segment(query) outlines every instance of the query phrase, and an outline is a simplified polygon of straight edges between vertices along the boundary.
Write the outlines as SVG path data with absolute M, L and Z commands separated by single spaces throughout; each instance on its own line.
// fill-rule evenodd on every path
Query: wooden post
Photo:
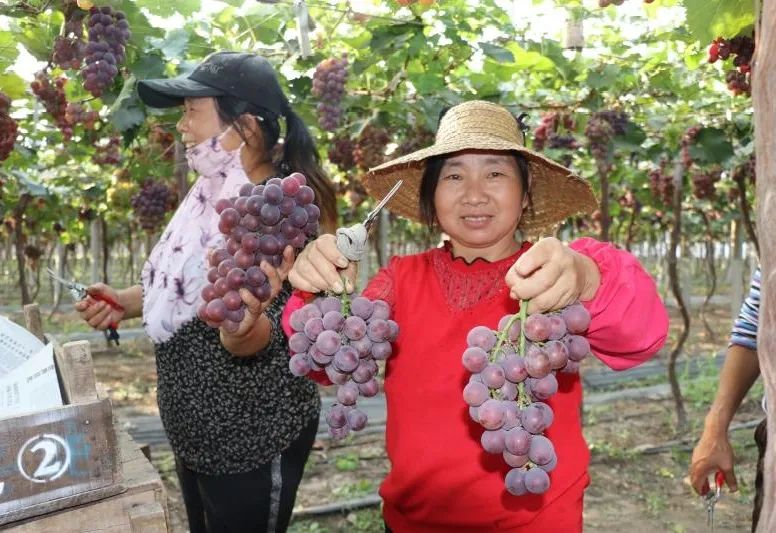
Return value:
M 767 448 L 764 466 L 764 497 L 757 531 L 761 533 L 776 531 L 776 240 L 773 236 L 776 229 L 776 219 L 773 215 L 776 209 L 776 109 L 773 104 L 776 100 L 776 0 L 763 0 L 757 31 L 757 39 L 752 80 L 755 130 L 757 220 L 760 243 L 762 274 L 760 319 L 758 333 L 758 356 L 766 394 L 769 399 Z
M 34 303 L 32 304 L 28 304 L 23 307 L 23 311 L 26 329 L 40 340 L 45 343 L 46 341 L 43 330 L 40 310 L 38 304 Z
M 62 382 L 66 403 L 70 404 L 81 403 L 87 403 L 98 399 L 89 341 L 77 341 L 64 344 L 61 348 L 55 346 L 55 355 L 60 377 Z

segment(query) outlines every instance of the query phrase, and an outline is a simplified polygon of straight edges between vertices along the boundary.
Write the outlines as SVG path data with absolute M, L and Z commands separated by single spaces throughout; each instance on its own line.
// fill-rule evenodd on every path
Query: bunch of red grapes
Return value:
M 85 12 L 78 10 L 74 10 L 69 16 L 65 22 L 62 35 L 58 36 L 54 42 L 52 60 L 59 66 L 64 69 L 79 69 L 86 51 L 86 44 L 83 38 L 83 21 L 85 16 Z
M 65 119 L 72 128 L 81 123 L 86 129 L 94 129 L 95 124 L 99 119 L 99 114 L 96 110 L 87 109 L 83 104 L 70 102 L 67 105 L 65 112 Z
M 326 131 L 333 131 L 339 126 L 342 116 L 341 102 L 345 92 L 345 85 L 347 77 L 348 60 L 344 55 L 341 59 L 329 58 L 322 61 L 317 65 L 313 77 L 312 93 L 320 102 L 317 107 L 320 127 Z
M 363 170 L 367 170 L 384 162 L 386 148 L 391 139 L 386 129 L 368 123 L 364 128 L 357 139 L 353 154 L 356 165 Z
M 282 264 L 284 251 L 289 244 L 296 251 L 301 250 L 309 239 L 317 235 L 319 227 L 320 209 L 313 203 L 315 195 L 312 188 L 306 185 L 306 177 L 298 172 L 283 178 L 273 178 L 260 185 L 246 184 L 240 189 L 238 197 L 230 199 L 222 198 L 215 203 L 215 210 L 220 216 L 218 228 L 226 237 L 225 247 L 214 250 L 209 259 L 208 283 L 200 291 L 204 302 L 199 309 L 199 317 L 212 327 L 222 327 L 229 332 L 236 331 L 245 315 L 245 306 L 239 292 L 243 288 L 248 289 L 260 302 L 268 301 L 272 295 L 270 283 L 260 265 L 263 261 L 276 268 Z
M 167 212 L 174 208 L 176 201 L 174 192 L 166 185 L 160 182 L 147 181 L 142 187 L 139 192 L 134 195 L 131 200 L 131 204 L 135 214 L 143 230 L 149 233 L 155 232 L 161 225 Z
M 751 61 L 755 48 L 754 36 L 744 36 L 740 35 L 729 40 L 719 37 L 713 40 L 708 49 L 708 63 L 714 63 L 719 60 L 726 61 L 732 57 L 734 68 L 728 71 L 726 75 L 726 82 L 729 90 L 735 95 L 751 95 Z
M 572 116 L 568 114 L 562 114 L 554 111 L 543 114 L 540 124 L 535 129 L 533 133 L 533 141 L 534 149 L 540 151 L 547 147 L 555 149 L 563 149 L 572 150 L 576 149 L 579 145 L 575 138 L 569 133 L 575 129 L 575 124 Z M 561 134 L 564 129 L 566 133 Z
M 353 156 L 355 145 L 351 138 L 347 136 L 338 136 L 331 140 L 331 145 L 328 152 L 328 157 L 330 162 L 338 167 L 342 172 L 349 172 L 355 165 L 355 160 Z
M 625 112 L 613 110 L 604 110 L 593 113 L 588 122 L 585 129 L 585 135 L 587 138 L 590 151 L 593 156 L 599 163 L 608 161 L 610 152 L 612 139 L 616 136 L 625 134 L 629 121 L 628 115 Z
M 341 297 L 320 297 L 292 313 L 290 323 L 294 333 L 289 339 L 289 347 L 293 355 L 289 362 L 290 371 L 297 376 L 304 376 L 312 372 L 324 371 L 331 382 L 337 385 L 337 402 L 331 406 L 325 416 L 332 438 L 343 438 L 353 431 L 359 431 L 367 425 L 367 415 L 356 407 L 358 397 L 372 397 L 378 393 L 379 387 L 376 378 L 378 371 L 377 361 L 386 360 L 392 353 L 391 342 L 395 341 L 399 332 L 398 324 L 390 318 L 390 306 L 382 300 L 370 300 L 360 295 L 352 299 L 346 294 Z
M 117 165 L 121 163 L 121 153 L 120 149 L 121 145 L 121 138 L 117 136 L 113 136 L 104 141 L 102 141 L 95 145 L 95 152 L 92 157 L 93 162 L 100 165 Z
M 35 74 L 35 79 L 31 84 L 31 88 L 33 92 L 43 105 L 46 110 L 52 117 L 56 125 L 60 129 L 66 141 L 72 137 L 73 130 L 72 126 L 66 118 L 67 102 L 64 90 L 67 79 L 62 76 L 53 81 L 46 72 L 42 70 Z
M 555 469 L 558 460 L 552 443 L 543 433 L 551 426 L 554 416 L 552 408 L 546 403 L 558 390 L 557 373 L 577 373 L 582 360 L 590 353 L 590 345 L 583 335 L 590 323 L 590 314 L 581 304 L 573 304 L 556 313 L 525 315 L 526 302 L 522 301 L 520 315 L 505 315 L 500 321 L 496 332 L 485 326 L 476 326 L 467 335 L 467 347 L 462 356 L 463 366 L 472 374 L 463 391 L 463 399 L 469 407 L 470 418 L 486 429 L 481 436 L 481 443 L 486 453 L 499 454 L 511 468 L 504 479 L 507 492 L 517 496 L 528 493 L 543 494 L 551 487 L 549 473 Z
M 90 8 L 88 23 L 88 41 L 85 52 L 85 65 L 81 71 L 84 82 L 84 88 L 96 97 L 101 96 L 103 92 L 113 81 L 119 71 L 118 66 L 125 60 L 125 46 L 131 35 L 125 14 L 120 11 L 115 11 L 109 6 Z
M 11 100 L 6 94 L 0 92 L 0 161 L 7 159 L 13 149 L 15 142 L 18 129 L 18 124 L 8 113 L 10 108 Z
M 691 174 L 692 189 L 694 195 L 698 200 L 709 199 L 713 199 L 716 191 L 715 185 L 721 178 L 721 170 L 717 168 L 718 169 L 701 170 L 697 170 Z
M 397 157 L 403 156 L 429 146 L 435 141 L 435 134 L 426 127 L 417 125 L 408 132 L 405 139 L 396 149 L 392 156 Z
M 648 172 L 650 189 L 654 196 L 667 205 L 671 205 L 673 200 L 674 184 L 673 176 L 666 170 L 667 161 L 663 160 L 658 168 L 654 168 Z

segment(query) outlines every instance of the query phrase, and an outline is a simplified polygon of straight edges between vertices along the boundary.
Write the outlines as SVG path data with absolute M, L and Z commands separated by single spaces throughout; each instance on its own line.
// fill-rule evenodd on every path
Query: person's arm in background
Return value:
M 107 329 L 111 323 L 117 323 L 126 318 L 134 318 L 142 316 L 142 302 L 143 294 L 141 285 L 136 285 L 120 290 L 116 290 L 109 286 L 102 283 L 98 283 L 87 287 L 90 295 L 102 294 L 112 299 L 123 307 L 123 311 L 117 310 L 101 300 L 96 300 L 91 295 L 73 305 L 86 322 L 96 329 L 102 330 Z
M 737 481 L 735 476 L 733 451 L 728 438 L 729 426 L 739 406 L 760 373 L 756 347 L 760 297 L 760 273 L 759 268 L 753 275 L 749 296 L 744 302 L 731 334 L 731 340 L 720 375 L 718 388 L 712 404 L 705 418 L 703 432 L 693 451 L 690 468 L 690 482 L 697 493 L 704 494 L 708 489 L 708 477 L 718 469 L 724 473 L 726 482 L 732 492 L 737 490 Z

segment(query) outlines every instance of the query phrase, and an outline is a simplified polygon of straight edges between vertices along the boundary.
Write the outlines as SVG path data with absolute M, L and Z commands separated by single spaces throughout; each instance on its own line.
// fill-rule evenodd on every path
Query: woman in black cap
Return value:
M 296 171 L 303 173 L 314 190 L 323 226 L 332 230 L 337 222 L 334 190 L 320 166 L 315 144 L 306 126 L 292 110 L 268 61 L 258 56 L 244 53 L 221 52 L 210 56 L 190 74 L 179 78 L 140 81 L 137 92 L 148 106 L 163 108 L 182 105 L 185 109 L 177 127 L 186 146 L 189 165 L 199 175 L 143 267 L 142 284 L 118 291 L 101 283 L 91 287 L 89 292 L 110 295 L 124 307 L 121 312 L 89 297 L 75 307 L 92 327 L 102 329 L 125 318 L 140 316 L 154 344 L 157 365 L 159 410 L 174 454 L 191 532 L 285 531 L 289 522 L 297 489 L 317 430 L 321 403 L 314 383 L 289 373 L 286 340 L 280 324 L 281 313 L 291 289 L 283 280 L 293 258 L 289 253 L 280 267 L 262 266 L 272 284 L 272 298 L 260 306 L 257 325 L 241 336 L 210 328 L 197 317 L 201 289 L 206 281 L 206 254 L 223 243 L 214 206 L 219 199 L 237 196 L 239 188 L 250 181 L 255 184 Z M 281 151 L 278 146 L 282 123 L 286 127 Z

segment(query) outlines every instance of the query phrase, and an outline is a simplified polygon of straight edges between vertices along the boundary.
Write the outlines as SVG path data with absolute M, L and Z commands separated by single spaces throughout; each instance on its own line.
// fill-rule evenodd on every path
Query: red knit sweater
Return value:
M 509 267 L 531 245 L 527 243 L 515 255 L 493 263 L 478 259 L 469 265 L 462 259 L 453 259 L 449 249 L 434 249 L 414 256 L 396 257 L 374 277 L 363 294 L 388 301 L 401 330 L 384 377 L 387 406 L 386 447 L 392 467 L 380 490 L 384 503 L 384 519 L 396 533 L 482 532 L 515 530 L 534 519 L 539 511 L 576 483 L 586 482 L 589 454 L 580 425 L 581 387 L 578 375 L 559 374 L 559 391 L 549 402 L 556 416 L 546 435 L 554 442 L 559 466 L 550 474 L 551 487 L 545 495 L 512 496 L 504 489 L 504 476 L 509 469 L 500 455 L 487 454 L 480 446 L 481 427 L 470 419 L 461 393 L 469 377 L 460 362 L 468 331 L 478 324 L 495 328 L 502 315 L 517 312 L 519 304 L 510 298 L 503 279 Z M 594 299 L 586 305 L 593 319 L 587 335 L 595 354 L 613 369 L 625 369 L 646 360 L 662 346 L 667 333 L 667 314 L 657 294 L 653 281 L 630 254 L 591 239 L 580 239 L 571 247 L 595 260 L 601 272 L 601 285 Z

